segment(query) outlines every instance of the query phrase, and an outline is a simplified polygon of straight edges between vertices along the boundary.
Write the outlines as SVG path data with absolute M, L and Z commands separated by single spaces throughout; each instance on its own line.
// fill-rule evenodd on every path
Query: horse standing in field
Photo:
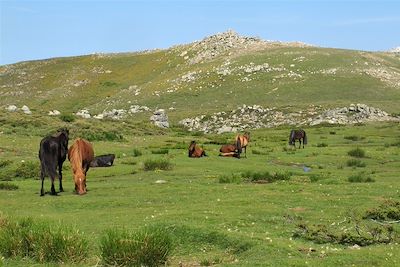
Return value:
M 69 134 L 69 130 L 65 128 L 60 128 L 56 134 L 51 136 L 47 136 L 41 140 L 40 144 L 39 153 L 39 157 L 41 165 L 41 187 L 40 196 L 45 196 L 44 185 L 44 179 L 47 174 L 50 177 L 52 185 L 51 186 L 51 195 L 57 195 L 54 185 L 54 181 L 57 175 L 57 169 L 58 167 L 59 190 L 61 192 L 63 192 L 62 179 L 62 166 L 66 158 L 68 148 Z
M 307 136 L 305 131 L 301 129 L 299 130 L 291 130 L 289 140 L 289 145 L 291 145 L 295 146 L 296 139 L 297 140 L 299 140 L 299 148 L 301 147 L 302 139 L 303 141 L 303 147 L 304 149 L 304 145 L 307 144 Z
M 243 135 L 239 134 L 236 135 L 235 139 L 235 143 L 236 143 L 240 142 L 240 146 L 242 150 L 244 148 L 245 157 L 247 158 L 246 152 L 247 150 L 247 146 L 250 140 L 250 134 L 249 132 L 245 132 Z
M 75 191 L 80 195 L 86 194 L 86 176 L 88 169 L 89 171 L 90 164 L 94 158 L 94 153 L 92 145 L 88 141 L 84 139 L 79 138 L 75 140 L 73 145 L 69 148 L 68 153 L 68 158 L 71 164 L 75 186 Z
M 204 150 L 197 145 L 195 141 L 191 141 L 191 143 L 188 149 L 188 155 L 189 157 L 198 158 L 203 156 L 207 156 Z

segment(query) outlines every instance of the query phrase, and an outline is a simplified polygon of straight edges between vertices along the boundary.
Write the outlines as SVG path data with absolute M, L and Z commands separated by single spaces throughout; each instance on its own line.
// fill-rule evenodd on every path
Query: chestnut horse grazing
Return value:
M 247 157 L 246 153 L 248 142 L 249 144 L 250 138 L 250 134 L 249 132 L 245 132 L 242 136 L 241 134 L 236 135 L 235 139 L 235 143 L 238 143 L 239 141 L 241 149 L 243 149 L 244 147 L 245 157 Z
M 71 164 L 75 185 L 75 190 L 79 195 L 86 194 L 86 174 L 89 169 L 91 161 L 94 159 L 94 153 L 92 145 L 88 141 L 84 139 L 78 138 L 68 150 L 68 158 Z
M 68 149 L 69 133 L 68 129 L 64 128 L 58 130 L 57 134 L 43 138 L 40 143 L 39 156 L 40 161 L 41 165 L 41 189 L 40 196 L 45 196 L 44 185 L 44 179 L 47 174 L 50 178 L 52 183 L 51 188 L 51 195 L 57 195 L 54 185 L 54 181 L 57 175 L 57 168 L 58 170 L 59 188 L 60 192 L 63 192 L 62 179 L 62 166 L 66 158 L 67 153 Z
M 298 140 L 299 140 L 299 149 L 301 146 L 301 140 L 303 140 L 303 147 L 304 149 L 304 145 L 307 144 L 307 136 L 305 131 L 301 129 L 299 130 L 291 130 L 290 136 L 289 139 L 289 145 L 291 145 L 295 146 L 295 141 Z
M 204 156 L 208 156 L 205 153 L 205 151 L 197 145 L 195 141 L 191 141 L 191 143 L 188 149 L 188 155 L 189 157 L 198 158 Z

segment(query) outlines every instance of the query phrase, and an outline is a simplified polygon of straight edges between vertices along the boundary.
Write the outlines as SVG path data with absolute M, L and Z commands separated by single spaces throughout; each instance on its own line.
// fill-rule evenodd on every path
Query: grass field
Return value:
M 122 229 L 137 230 L 144 226 L 161 225 L 170 231 L 176 246 L 168 260 L 168 266 L 381 266 L 395 266 L 400 264 L 399 223 L 393 223 L 393 240 L 387 243 L 368 232 L 386 222 L 360 218 L 366 211 L 377 208 L 388 200 L 400 201 L 398 182 L 400 170 L 400 127 L 398 123 L 381 123 L 366 125 L 314 127 L 306 129 L 309 142 L 305 149 L 294 149 L 287 146 L 290 128 L 267 129 L 251 131 L 251 139 L 246 158 L 222 158 L 217 155 L 221 143 L 233 141 L 234 134 L 214 135 L 193 134 L 174 129 L 146 134 L 146 130 L 136 131 L 125 131 L 123 141 L 92 141 L 96 154 L 116 153 L 115 166 L 108 168 L 91 168 L 88 173 L 88 193 L 81 197 L 72 192 L 74 187 L 68 160 L 64 165 L 64 191 L 56 197 L 48 195 L 40 198 L 40 182 L 37 178 L 15 177 L 15 171 L 23 160 L 39 166 L 37 156 L 40 139 L 52 125 L 26 127 L 16 127 L 9 119 L 0 136 L 0 174 L 4 184 L 12 184 L 19 188 L 15 190 L 0 189 L 0 209 L 2 216 L 17 218 L 29 217 L 36 221 L 42 221 L 72 226 L 84 232 L 89 239 L 89 257 L 78 266 L 92 266 L 101 264 L 99 244 L 101 238 L 108 229 Z M 301 233 L 302 226 L 329 230 L 317 232 L 321 235 L 353 233 L 353 237 L 359 237 L 356 228 L 377 243 L 366 246 L 354 246 L 351 240 L 347 243 L 332 239 L 330 243 L 314 236 Z M 239 177 L 246 172 L 287 174 L 291 179 L 271 183 L 251 182 Z M 191 140 L 195 140 L 207 151 L 208 157 L 197 159 L 187 158 L 187 148 Z M 147 160 L 162 160 L 173 164 L 170 170 L 145 171 L 143 167 Z M 6 266 L 43 266 L 29 259 L 7 259 L 1 258 L 0 262 Z M 348 152 L 357 149 L 363 150 L 364 155 L 352 156 Z M 50 180 L 46 178 L 45 185 L 46 191 L 50 191 Z M 71 136 L 75 137 L 81 134 L 72 127 Z M 105 128 L 114 129 L 114 125 L 110 121 Z M 348 179 L 352 176 L 358 176 L 360 180 Z M 361 182 L 369 176 L 369 182 Z M 35 125 L 34 121 L 27 124 Z

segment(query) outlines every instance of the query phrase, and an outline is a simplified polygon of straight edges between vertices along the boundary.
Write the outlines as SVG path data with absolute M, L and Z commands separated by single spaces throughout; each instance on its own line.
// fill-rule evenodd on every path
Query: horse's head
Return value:
M 250 132 L 245 132 L 243 136 L 247 139 L 248 143 L 250 140 Z
M 82 173 L 78 173 L 74 175 L 75 185 L 76 192 L 80 195 L 86 194 L 86 178 L 84 174 Z

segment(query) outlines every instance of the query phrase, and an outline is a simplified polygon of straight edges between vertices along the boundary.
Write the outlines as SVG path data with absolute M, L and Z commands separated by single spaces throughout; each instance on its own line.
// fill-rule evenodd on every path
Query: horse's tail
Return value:
M 303 144 L 307 144 L 307 136 L 305 131 L 303 130 L 304 135 L 303 138 Z
M 293 145 L 294 138 L 295 134 L 295 131 L 293 130 L 291 130 L 289 138 L 289 145 Z

